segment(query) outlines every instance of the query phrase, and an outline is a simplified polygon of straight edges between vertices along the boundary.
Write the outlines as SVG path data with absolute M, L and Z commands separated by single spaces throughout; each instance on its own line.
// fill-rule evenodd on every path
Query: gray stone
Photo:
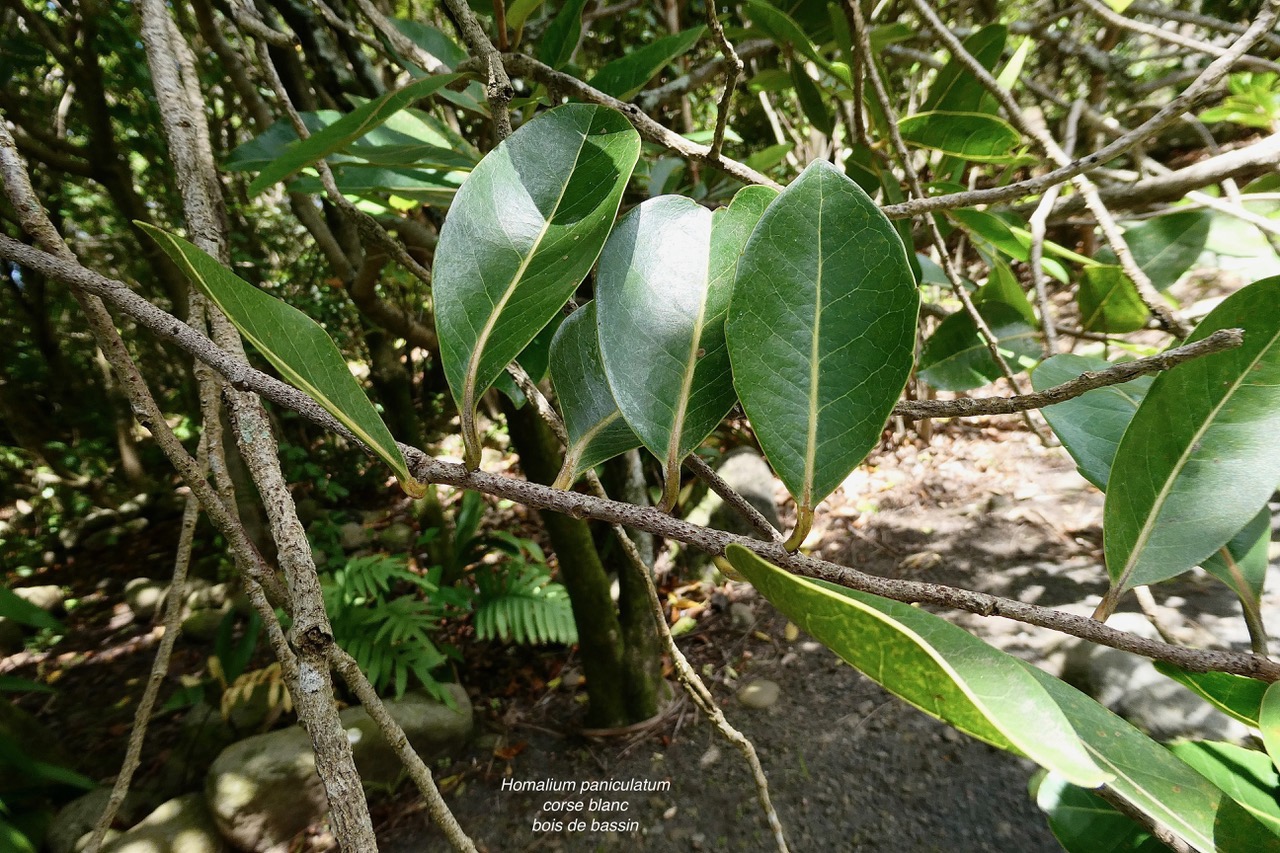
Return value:
M 296 834 L 323 816 L 328 804 L 315 769 L 315 760 L 308 735 L 296 727 L 247 738 L 226 748 L 214 762 L 206 778 L 206 797 L 221 833 L 239 850 L 257 853 L 280 850 Z M 385 704 L 421 756 L 428 762 L 446 751 L 461 748 L 470 734 L 472 722 L 471 704 L 462 688 L 450 687 L 458 708 L 452 710 L 416 693 Z M 367 781 L 392 782 L 400 775 L 399 763 L 363 708 L 348 708 L 341 715 L 363 778 Z
M 191 579 L 188 584 L 186 606 L 193 611 L 201 609 L 221 609 L 228 604 L 231 596 L 229 583 L 211 584 L 201 579 Z
M 1248 735 L 1248 728 L 1229 717 L 1189 690 L 1156 670 L 1151 661 L 1126 652 L 1081 641 L 1069 644 L 1062 672 L 1063 679 L 1094 697 L 1097 701 L 1158 740 L 1165 741 L 1183 737 L 1194 737 L 1238 742 Z M 1159 635 L 1144 616 L 1132 613 L 1118 613 L 1106 621 L 1109 627 L 1157 640 Z
M 104 853 L 222 853 L 228 849 L 216 827 L 203 796 L 193 793 L 165 802 L 138 824 L 102 848 Z
M 366 528 L 357 522 L 347 522 L 339 527 L 339 536 L 341 547 L 347 551 L 357 550 L 369 544 L 370 538 L 369 533 Z
M 157 611 L 162 607 L 169 588 L 168 583 L 148 578 L 134 578 L 126 583 L 124 591 L 125 601 L 138 620 L 143 621 L 153 620 Z
M 753 449 L 743 447 L 727 453 L 716 470 L 723 480 L 761 513 L 776 528 L 782 527 L 774 497 L 778 481 L 762 456 Z M 712 526 L 744 535 L 761 537 L 734 509 L 722 504 L 711 515 Z
M 731 627 L 736 630 L 747 631 L 755 624 L 755 614 L 753 608 L 748 604 L 744 602 L 735 602 L 730 605 L 729 611 L 731 623 Z
M 404 731 L 410 743 L 422 758 L 428 763 L 437 757 L 460 749 L 469 740 L 474 722 L 469 698 L 460 685 L 445 685 L 457 707 L 450 708 L 423 694 L 411 693 L 398 700 L 389 700 L 385 702 L 388 711 Z M 344 710 L 341 714 L 362 779 L 369 782 L 390 784 L 398 778 L 402 769 L 401 762 L 362 706 Z
M 414 529 L 408 524 L 401 522 L 396 522 L 383 529 L 379 536 L 380 544 L 386 549 L 393 552 L 400 552 L 407 551 L 413 544 L 416 537 Z
M 766 679 L 758 679 L 741 688 L 737 694 L 738 700 L 746 707 L 759 710 L 767 709 L 776 703 L 780 694 L 780 688 L 778 684 Z
M 68 803 L 59 810 L 48 831 L 45 842 L 50 853 L 73 853 L 82 848 L 84 836 L 90 834 L 110 797 L 111 789 L 105 787 L 96 789 Z M 136 793 L 130 792 L 117 814 L 117 820 L 124 824 L 132 824 L 137 817 L 140 798 Z
M 43 585 L 41 586 L 13 588 L 12 592 L 25 601 L 49 613 L 53 613 L 64 608 L 65 594 L 62 588 L 56 585 Z
M 216 637 L 222 622 L 227 612 L 221 609 L 205 608 L 192 611 L 182 622 L 182 635 L 193 641 L 203 643 L 212 642 Z

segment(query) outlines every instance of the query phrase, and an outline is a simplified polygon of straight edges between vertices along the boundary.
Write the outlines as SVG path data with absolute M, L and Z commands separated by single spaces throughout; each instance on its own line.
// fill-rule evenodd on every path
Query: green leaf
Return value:
M 1020 134 L 1003 119 L 985 113 L 932 111 L 919 113 L 901 118 L 899 128 L 904 141 L 909 145 L 936 150 L 971 162 L 1010 163 L 1023 159 L 1014 153 L 1021 143 Z
M 1247 606 L 1259 607 L 1268 565 L 1268 553 L 1271 540 L 1271 515 L 1269 507 L 1264 506 L 1250 522 L 1220 549 L 1201 564 L 1204 569 L 1231 587 Z
M 699 41 L 706 30 L 706 26 L 699 26 L 678 33 L 660 38 L 638 49 L 632 50 L 620 58 L 607 63 L 588 81 L 592 87 L 621 100 L 628 100 L 637 93 L 666 66 L 675 59 L 685 54 Z
M 1134 331 L 1144 328 L 1150 316 L 1150 312 L 1140 298 L 1135 287 L 1119 266 L 1099 265 L 1085 268 L 1075 296 L 1080 312 L 1082 325 L 1085 330 L 1110 333 L 1121 333 Z
M 1072 399 L 1046 407 L 1041 411 L 1075 462 L 1081 475 L 1105 492 L 1116 450 L 1129 424 L 1154 380 L 1153 376 L 1142 376 L 1125 383 L 1092 390 Z M 1104 359 L 1066 354 L 1060 354 L 1047 359 L 1031 373 L 1033 389 L 1039 392 L 1075 379 L 1087 371 L 1102 371 L 1115 366 Z
M 17 853 L 38 853 L 36 845 L 19 828 L 0 816 L 0 848 Z
M 815 506 L 838 486 L 878 441 L 884 425 L 910 373 L 919 298 L 901 239 L 866 193 L 829 163 L 816 160 L 768 207 L 751 235 L 739 264 L 725 329 L 736 389 L 766 456 L 797 502 L 800 517 L 790 545 L 796 548 L 805 534 Z
M 1240 531 L 1266 503 L 1280 479 L 1280 454 L 1275 453 L 1275 437 L 1280 430 L 1280 276 L 1249 285 L 1226 299 L 1206 317 L 1187 341 L 1200 340 L 1220 328 L 1244 329 L 1244 346 L 1190 361 L 1157 377 L 1119 445 L 1104 508 L 1105 553 L 1113 588 L 1104 605 L 1132 587 L 1173 577 L 1201 563 Z
M 739 258 L 751 232 L 776 192 L 757 186 L 741 191 L 730 206 L 712 213 L 694 201 L 680 196 L 662 196 L 637 205 L 614 229 L 601 254 L 596 279 L 599 343 L 607 377 L 621 415 L 663 465 L 666 483 L 663 507 L 673 508 L 679 488 L 681 462 L 711 433 L 736 402 L 723 327 Z
M 1002 375 L 999 366 L 982 339 L 972 318 L 964 311 L 957 311 L 939 325 L 925 343 L 919 363 L 919 377 L 939 390 L 962 391 L 979 387 L 997 379 Z M 1037 361 L 1042 352 L 1035 327 L 1024 318 L 1015 307 L 1000 302 L 985 302 L 975 307 L 996 338 L 998 349 L 1016 373 Z
M 1267 689 L 1260 704 L 1258 725 L 1264 745 L 1271 759 L 1273 769 L 1280 765 L 1280 690 L 1274 682 Z
M 1106 785 L 1134 808 L 1167 827 L 1203 853 L 1257 853 L 1280 850 L 1280 841 L 1232 801 L 1224 792 L 1156 742 L 1084 694 L 1031 665 L 1018 662 L 1056 702 L 1097 764 L 1116 777 Z
M 1190 741 L 1173 744 L 1169 747 L 1175 755 L 1207 778 L 1245 809 L 1260 823 L 1276 835 L 1280 835 L 1280 804 L 1276 801 L 1280 790 L 1280 779 L 1272 762 L 1266 753 L 1241 747 L 1228 743 L 1209 741 Z M 1272 837 L 1270 849 L 1280 848 L 1280 838 Z
M 992 302 L 1002 303 L 1012 308 L 1029 324 L 1034 325 L 1036 321 L 1035 312 L 1027 296 L 1008 265 L 996 258 L 991 264 L 988 281 L 972 294 L 972 301 L 977 305 Z
M 263 169 L 248 188 L 249 196 L 255 196 L 274 184 L 289 177 L 304 167 L 348 146 L 413 103 L 429 96 L 450 83 L 459 79 L 461 75 L 434 75 L 416 80 L 401 88 L 366 103 L 304 140 L 300 140 L 289 146 L 279 158 Z
M 1029 758 L 1088 788 L 1110 781 L 1111 776 L 1090 758 L 1068 719 L 1017 660 L 937 616 L 906 604 L 789 574 L 740 546 L 732 545 L 726 551 L 726 558 L 782 613 L 853 666 L 908 703 L 978 739 Z
M 830 61 L 820 52 L 797 22 L 776 6 L 763 0 L 749 0 L 744 5 L 753 24 L 763 30 L 781 46 L 789 46 L 847 85 L 851 85 L 851 78 L 847 67 Z
M 641 442 L 622 417 L 610 389 L 601 358 L 597 332 L 596 303 L 592 301 L 582 306 L 562 323 L 553 340 L 550 353 L 551 375 L 569 439 L 562 469 L 554 484 L 556 488 L 568 488 L 586 471 L 615 456 L 639 446 Z
M 581 19 L 586 0 L 567 0 L 545 31 L 538 47 L 538 58 L 545 64 L 557 70 L 561 69 L 570 59 L 581 37 Z
M 7 675 L 0 675 L 0 692 L 14 692 L 23 693 L 30 692 L 53 693 L 55 689 L 46 684 L 15 676 Z
M 1167 214 L 1127 229 L 1123 234 L 1138 266 L 1148 275 L 1154 286 L 1161 290 L 1169 288 L 1194 264 L 1206 246 L 1213 218 L 1212 214 L 1204 209 Z M 1115 254 L 1107 247 L 1102 247 L 1096 254 L 1096 259 L 1105 264 L 1116 264 Z
M 1093 792 L 1072 784 L 1057 773 L 1043 773 L 1033 784 L 1032 794 L 1039 808 L 1047 815 L 1051 831 L 1068 853 L 1167 853 L 1168 848 L 1154 838 L 1138 824 Z
M 834 116 L 827 107 L 822 92 L 810 76 L 802 63 L 794 59 L 791 63 L 791 77 L 801 109 L 813 128 L 830 137 L 834 129 Z
M 1131 4 L 1134 0 L 1105 0 L 1108 6 L 1114 11 L 1118 13 L 1123 13 Z
M 475 420 L 478 399 L 568 300 L 596 260 L 608 234 L 639 152 L 640 138 L 622 114 L 595 105 L 569 104 L 549 111 L 528 122 L 484 158 L 457 193 L 441 232 L 434 260 L 433 285 L 442 363 L 461 416 L 467 465 L 477 467 L 481 451 Z
M 989 213 L 967 209 L 948 211 L 948 216 L 975 238 L 975 244 L 980 250 L 987 244 L 1000 253 L 1014 259 L 1025 262 L 1030 260 L 1030 233 L 1024 234 L 1001 218 Z M 1060 263 L 1052 258 L 1042 257 L 1042 269 L 1056 280 L 1066 283 L 1070 280 L 1068 275 Z M 1050 252 L 1047 244 L 1046 253 Z
M 543 5 L 546 0 L 513 0 L 506 11 L 506 22 L 508 29 L 514 32 L 520 32 L 531 14 Z
M 332 340 L 320 325 L 297 309 L 249 284 L 195 245 L 141 221 L 137 225 L 150 235 L 195 286 L 220 309 L 242 334 L 277 370 L 286 381 L 308 394 L 393 469 L 405 493 L 420 498 L 425 487 L 412 477 L 396 442 Z
M 468 54 L 456 42 L 437 27 L 413 19 L 395 18 L 390 22 L 399 32 L 451 70 L 466 60 Z M 428 69 L 419 69 L 425 74 Z
M 1268 683 L 1228 673 L 1200 673 L 1190 672 L 1161 661 L 1155 661 L 1154 666 L 1158 671 L 1186 687 L 1229 716 L 1253 728 L 1259 727 L 1260 705 Z
M 58 631 L 62 630 L 63 625 L 46 611 L 22 598 L 13 592 L 6 586 L 0 583 L 0 618 L 7 618 L 24 625 Z
M 953 57 L 939 72 L 922 106 L 922 111 L 971 112 L 994 112 L 994 109 L 983 109 L 987 93 L 977 78 Z M 964 49 L 989 71 L 994 70 L 1004 48 L 1007 37 L 1007 27 L 1000 24 L 991 24 L 973 33 L 962 42 Z

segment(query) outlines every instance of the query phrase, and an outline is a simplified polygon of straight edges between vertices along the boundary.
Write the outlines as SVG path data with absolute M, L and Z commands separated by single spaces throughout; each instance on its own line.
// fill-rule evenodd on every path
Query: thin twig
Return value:
M 1044 349 L 1046 357 L 1052 356 L 1058 349 L 1051 307 L 1047 294 L 1046 275 L 1043 268 L 1043 253 L 1046 236 L 1048 217 L 1061 191 L 1061 185 L 1055 185 L 1047 190 L 1029 220 L 1031 239 L 1029 261 L 1044 333 Z M 1081 114 L 1085 106 L 1083 100 L 1076 100 L 1068 116 L 1064 135 L 1063 150 L 1069 154 L 1073 151 Z
M 512 129 L 508 107 L 514 95 L 514 90 L 503 63 L 503 57 L 485 32 L 466 0 L 444 0 L 444 4 L 453 17 L 463 38 L 473 56 L 481 60 L 485 73 L 486 100 L 489 104 L 494 124 L 496 140 L 501 141 L 511 134 Z
M 726 67 L 724 89 L 717 107 L 717 119 L 709 154 L 713 158 L 719 157 L 721 153 L 734 91 L 739 78 L 745 70 L 745 65 L 726 36 L 723 26 L 719 19 L 715 0 L 706 0 L 706 12 L 708 23 L 717 46 L 724 58 Z
M 1089 10 L 1112 26 L 1140 34 L 1161 41 L 1215 57 L 1221 57 L 1226 51 L 1220 46 L 1183 35 L 1176 31 L 1168 30 L 1129 18 L 1118 14 L 1099 0 L 1079 0 Z M 1263 71 L 1275 72 L 1280 71 L 1280 64 L 1256 57 L 1242 56 L 1236 62 L 1241 67 L 1247 67 Z
M 435 482 L 474 490 L 575 517 L 591 517 L 674 539 L 713 555 L 721 555 L 727 545 L 738 544 L 787 569 L 896 600 L 933 604 L 988 616 L 997 615 L 1046 628 L 1197 671 L 1221 671 L 1269 680 L 1280 680 L 1280 665 L 1249 654 L 1173 647 L 1110 628 L 1087 618 L 1014 600 L 943 585 L 874 577 L 834 563 L 784 551 L 779 545 L 690 524 L 649 507 L 614 502 L 484 472 L 469 472 L 461 465 L 440 462 L 416 447 L 400 445 L 412 472 Z M 221 373 L 233 387 L 251 391 L 360 446 L 364 446 L 331 415 L 304 393 L 251 367 L 134 293 L 130 288 L 67 259 L 60 259 L 0 234 L 0 256 L 104 298 L 158 336 L 172 342 Z

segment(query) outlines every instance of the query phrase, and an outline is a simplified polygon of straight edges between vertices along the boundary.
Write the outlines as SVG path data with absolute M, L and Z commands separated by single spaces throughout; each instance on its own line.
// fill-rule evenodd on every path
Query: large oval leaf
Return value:
M 417 482 L 409 472 L 398 445 L 327 332 L 303 312 L 267 294 L 242 279 L 192 243 L 147 224 L 138 222 L 197 288 L 219 308 L 253 346 L 278 370 L 284 379 L 312 397 L 394 470 L 404 492 L 419 498 L 425 493 L 425 486 Z
M 1028 663 L 1018 661 L 1064 713 L 1092 758 L 1101 768 L 1115 776 L 1106 786 L 1131 806 L 1170 829 L 1201 853 L 1260 853 L 1280 850 L 1280 840 L 1209 780 L 1173 755 L 1169 750 L 1081 692 Z
M 919 365 L 919 377 L 938 390 L 963 391 L 979 387 L 997 379 L 1003 374 L 971 317 L 965 311 L 958 311 L 945 319 L 930 336 L 923 347 Z M 975 307 L 995 336 L 998 349 L 1014 371 L 1019 372 L 1035 362 L 1042 354 L 1036 328 L 1024 318 L 1017 308 L 1000 302 L 985 301 Z
M 724 335 L 724 323 L 739 257 L 752 229 L 776 193 L 768 188 L 755 187 L 742 190 L 731 205 L 713 213 L 690 199 L 678 196 L 663 196 L 646 201 L 629 213 L 612 232 L 601 254 L 596 281 L 600 349 L 613 395 L 624 418 L 652 453 L 663 463 L 666 480 L 664 508 L 671 509 L 679 489 L 679 465 L 725 417 L 736 400 Z
M 938 73 L 921 108 L 925 111 L 994 112 L 994 108 L 984 110 L 984 104 L 990 97 L 979 80 L 953 56 Z M 1008 28 L 1001 24 L 991 24 L 976 31 L 963 40 L 965 51 L 989 71 L 993 71 L 1003 51 L 1007 38 Z
M 729 546 L 725 557 L 782 613 L 860 671 L 915 707 L 981 740 L 1028 757 L 1085 787 L 1094 787 L 1112 778 L 1091 760 L 1067 718 L 1017 660 L 931 613 L 899 602 L 792 575 L 740 546 Z
M 1154 666 L 1158 671 L 1186 687 L 1229 716 L 1251 727 L 1259 728 L 1260 706 L 1269 685 L 1265 682 L 1233 674 L 1216 672 L 1202 673 L 1191 672 L 1161 661 L 1155 661 Z
M 1021 142 L 1019 132 L 1002 119 L 985 113 L 933 111 L 903 117 L 899 123 L 899 129 L 905 142 L 910 145 L 936 150 L 968 161 L 999 163 L 1020 159 L 1013 154 Z
M 1069 783 L 1056 773 L 1044 773 L 1033 785 L 1031 792 L 1039 808 L 1047 815 L 1052 832 L 1067 853 L 1167 853 L 1168 848 L 1133 820 L 1117 811 L 1112 805 L 1093 792 Z
M 1105 491 L 1116 451 L 1129 424 L 1154 380 L 1153 376 L 1143 376 L 1122 384 L 1095 389 L 1074 398 L 1043 408 L 1042 413 L 1075 462 L 1080 473 L 1101 490 Z M 1031 374 L 1033 389 L 1039 392 L 1075 379 L 1085 372 L 1108 370 L 1113 364 L 1101 358 L 1064 354 L 1059 354 L 1044 361 Z
M 641 442 L 622 417 L 608 384 L 601 357 L 597 334 L 596 303 L 592 301 L 582 306 L 562 323 L 551 343 L 550 369 L 569 440 L 562 469 L 554 484 L 555 488 L 568 488 L 585 471 L 619 454 L 639 446 Z
M 479 397 L 567 301 L 594 263 L 607 236 L 639 152 L 640 138 L 621 113 L 594 105 L 572 104 L 558 107 L 528 122 L 483 159 L 459 190 L 440 234 L 433 272 L 433 292 L 443 368 L 460 413 L 468 467 L 479 465 L 480 447 L 474 418 Z
M 1209 741 L 1193 741 L 1173 744 L 1170 748 L 1176 755 L 1220 788 L 1274 834 L 1280 835 L 1280 803 L 1276 800 L 1280 792 L 1280 777 L 1267 753 L 1241 747 L 1228 743 Z M 1272 847 L 1280 847 L 1280 839 L 1276 839 Z
M 919 298 L 903 245 L 895 230 L 863 190 L 828 163 L 816 161 L 766 209 L 745 248 L 737 272 L 725 330 L 736 389 L 767 458 L 798 503 L 798 522 L 788 546 L 798 547 L 809 527 L 814 507 L 840 484 L 876 443 L 911 369 Z
M 1125 590 L 1176 576 L 1201 563 L 1243 528 L 1265 504 L 1280 480 L 1280 453 L 1276 453 L 1276 435 L 1280 433 L 1280 276 L 1255 283 L 1235 293 L 1208 315 L 1188 340 L 1200 340 L 1218 329 L 1238 327 L 1245 330 L 1243 346 L 1191 361 L 1157 377 L 1120 443 L 1112 468 L 1104 511 L 1104 539 L 1107 567 L 1114 585 L 1098 611 L 1105 615 Z

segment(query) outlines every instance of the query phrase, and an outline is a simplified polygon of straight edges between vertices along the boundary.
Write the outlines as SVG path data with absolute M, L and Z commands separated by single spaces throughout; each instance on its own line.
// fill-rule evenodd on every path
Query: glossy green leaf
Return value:
M 1280 841 L 1216 786 L 1155 741 L 1084 694 L 1030 664 L 1018 662 L 1056 702 L 1096 763 L 1115 777 L 1107 787 L 1139 811 L 1167 827 L 1202 853 L 1257 853 L 1280 850 Z
M 1135 287 L 1119 266 L 1099 265 L 1085 268 L 1075 296 L 1081 315 L 1081 324 L 1085 330 L 1098 332 L 1115 333 L 1129 332 L 1144 328 L 1150 316 L 1150 312 L 1140 298 Z
M 942 322 L 926 341 L 919 362 L 919 377 L 939 390 L 960 391 L 976 388 L 996 380 L 1002 375 L 999 366 L 982 339 L 972 318 L 965 311 L 957 311 Z M 1016 373 L 1036 362 L 1042 353 L 1036 328 L 1023 317 L 1016 308 L 997 302 L 985 302 L 975 307 L 996 337 L 998 350 Z
M 249 186 L 248 193 L 253 197 L 274 184 L 289 177 L 304 167 L 348 146 L 413 103 L 434 93 L 455 80 L 460 79 L 460 75 L 445 74 L 420 78 L 399 89 L 364 104 L 304 140 L 300 140 L 289 146 L 279 158 L 264 168 Z
M 567 0 L 547 28 L 538 44 L 538 58 L 544 63 L 557 70 L 568 63 L 581 37 L 582 13 L 587 0 Z
M 735 387 L 767 458 L 797 502 L 800 518 L 790 544 L 799 546 L 817 503 L 831 493 L 875 445 L 911 370 L 919 297 L 901 239 L 866 193 L 829 163 L 816 160 L 768 207 L 749 239 L 738 267 L 726 328 Z
M 1174 284 L 1196 261 L 1205 248 L 1213 219 L 1211 212 L 1203 209 L 1167 214 L 1127 229 L 1123 235 L 1137 263 L 1158 289 L 1165 290 Z M 1115 254 L 1107 247 L 1102 247 L 1096 254 L 1096 259 L 1105 264 L 1116 264 Z
M 0 812 L 0 848 L 12 851 L 16 853 L 38 853 L 37 847 L 27 835 L 3 817 L 3 812 Z
M 1258 726 L 1266 750 L 1271 759 L 1273 769 L 1280 765 L 1280 689 L 1273 683 L 1267 688 L 1260 705 Z
M 474 468 L 481 457 L 475 412 L 480 396 L 559 311 L 589 271 L 604 244 L 639 153 L 640 138 L 621 113 L 594 105 L 570 104 L 549 111 L 528 122 L 484 158 L 458 192 L 440 234 L 434 262 L 433 285 L 442 364 L 461 416 L 467 464 Z
M 1172 752 L 1221 789 L 1275 835 L 1280 837 L 1280 803 L 1276 799 L 1280 792 L 1280 777 L 1267 753 L 1222 742 L 1206 741 L 1189 741 L 1170 745 Z M 1280 848 L 1280 838 L 1273 837 L 1268 846 L 1272 849 Z
M 1113 466 L 1104 511 L 1105 553 L 1114 590 L 1103 603 L 1113 605 L 1119 594 L 1135 586 L 1172 578 L 1201 563 L 1239 532 L 1262 508 L 1280 480 L 1280 455 L 1275 452 L 1275 437 L 1280 431 L 1280 276 L 1251 284 L 1229 297 L 1205 318 L 1188 340 L 1200 340 L 1218 329 L 1239 328 L 1245 330 L 1243 346 L 1184 363 L 1156 379 L 1120 443 Z
M 791 65 L 791 76 L 798 101 L 805 116 L 813 128 L 830 137 L 834 128 L 834 116 L 827 106 L 822 91 L 809 75 L 802 62 L 792 60 Z
M 1030 259 L 1030 235 L 1021 233 L 1002 218 L 986 212 L 967 209 L 948 211 L 948 217 L 965 229 L 974 239 L 975 245 L 981 252 L 987 244 L 999 254 L 1027 263 Z M 1064 267 L 1054 258 L 1042 257 L 1042 267 L 1046 273 L 1060 282 L 1067 283 L 1070 278 Z M 1046 244 L 1046 255 L 1050 249 Z M 955 190 L 964 190 L 958 186 Z
M 54 688 L 46 684 L 17 676 L 5 675 L 0 675 L 0 692 L 8 692 L 25 693 L 29 692 L 54 693 Z
M 985 113 L 932 111 L 919 113 L 901 118 L 899 128 L 904 141 L 911 146 L 931 149 L 972 162 L 1007 163 L 1022 159 L 1014 153 L 1020 145 L 1021 138 L 1017 131 L 1003 119 Z
M 793 575 L 771 564 L 741 546 L 731 545 L 726 551 L 727 560 L 782 613 L 853 666 L 908 703 L 974 737 L 998 747 L 1024 755 L 1081 785 L 1093 787 L 1111 779 L 1089 756 L 1067 717 L 1017 660 L 932 613 L 898 602 Z
M 419 498 L 426 490 L 410 473 L 398 445 L 329 335 L 321 326 L 299 310 L 249 284 L 192 243 L 145 223 L 136 223 L 149 234 L 195 286 L 222 311 L 236 328 L 280 373 L 283 379 L 309 395 L 394 470 L 404 492 Z
M 991 264 L 988 280 L 972 294 L 972 301 L 977 305 L 992 302 L 1002 303 L 1012 308 L 1029 324 L 1034 325 L 1036 321 L 1035 311 L 1022 287 L 1007 264 L 995 259 Z
M 747 0 L 744 6 L 749 18 L 755 26 L 763 30 L 781 46 L 789 46 L 827 72 L 831 73 L 847 85 L 851 85 L 851 78 L 847 67 L 840 63 L 833 63 L 819 51 L 810 38 L 795 20 L 775 5 L 764 0 Z
M 922 106 L 922 111 L 973 112 L 995 112 L 984 108 L 986 90 L 973 74 L 952 57 L 938 73 Z M 994 70 L 1004 48 L 1007 37 L 1007 27 L 1000 24 L 992 24 L 978 30 L 963 40 L 962 44 L 966 51 L 989 71 Z
M 1268 566 L 1269 547 L 1271 540 L 1271 515 L 1269 507 L 1264 506 L 1249 523 L 1221 548 L 1201 564 L 1204 569 L 1228 585 L 1248 606 L 1259 607 Z
M 663 507 L 673 508 L 679 488 L 681 462 L 714 430 L 736 401 L 723 328 L 739 258 L 751 232 L 776 192 L 764 187 L 742 189 L 731 205 L 713 213 L 691 199 L 679 196 L 660 196 L 638 205 L 616 226 L 601 253 L 596 280 L 600 348 L 613 396 L 625 420 L 662 464 L 666 482 Z
M 1264 694 L 1268 687 L 1266 682 L 1227 673 L 1201 673 L 1191 672 L 1161 661 L 1155 661 L 1154 666 L 1158 671 L 1186 687 L 1229 716 L 1249 726 L 1257 728 L 1259 724 L 1260 707 Z
M 1081 475 L 1105 492 L 1116 450 L 1129 424 L 1154 380 L 1153 376 L 1143 376 L 1125 383 L 1092 390 L 1072 399 L 1043 408 L 1042 413 L 1076 463 Z M 1104 359 L 1061 353 L 1046 360 L 1031 373 L 1032 387 L 1038 392 L 1075 379 L 1085 372 L 1106 370 L 1114 365 Z
M 586 471 L 624 452 L 640 446 L 641 441 L 623 419 L 610 389 L 601 357 L 597 331 L 596 302 L 592 301 L 582 306 L 562 323 L 552 342 L 550 370 L 569 440 L 562 469 L 554 484 L 556 488 L 568 488 Z
M 675 34 L 659 38 L 606 64 L 589 81 L 592 87 L 621 100 L 629 100 L 672 61 L 688 52 L 701 38 L 706 30 L 706 26 L 699 26 Z
M 1047 815 L 1051 831 L 1067 853 L 1167 853 L 1168 849 L 1133 820 L 1117 811 L 1113 806 L 1092 791 L 1073 785 L 1058 774 L 1042 772 L 1033 784 L 1032 793 L 1037 805 Z
M 506 13 L 506 25 L 511 32 L 518 33 L 523 29 L 524 25 L 532 13 L 542 6 L 545 0 L 513 0 L 508 7 Z

